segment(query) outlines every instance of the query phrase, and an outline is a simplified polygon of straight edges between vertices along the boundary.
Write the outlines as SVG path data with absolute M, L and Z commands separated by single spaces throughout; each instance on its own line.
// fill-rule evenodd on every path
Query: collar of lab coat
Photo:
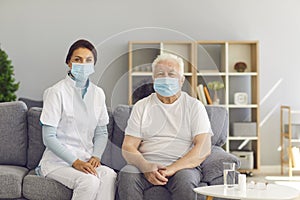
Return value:
M 66 78 L 65 78 L 67 82 L 70 86 L 75 87 L 77 89 L 83 89 L 81 88 L 76 87 L 76 81 L 72 79 L 69 75 L 66 75 Z M 90 84 L 90 82 L 88 78 L 86 85 L 87 90 L 88 89 Z

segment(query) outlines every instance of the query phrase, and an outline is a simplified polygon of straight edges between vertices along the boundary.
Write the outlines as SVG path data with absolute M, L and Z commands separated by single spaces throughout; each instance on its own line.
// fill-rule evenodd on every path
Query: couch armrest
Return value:
M 240 167 L 240 162 L 237 157 L 225 151 L 221 147 L 217 146 L 213 146 L 212 149 L 211 153 L 201 165 L 202 173 L 204 178 L 200 181 L 208 183 L 208 185 L 223 184 L 223 162 L 232 162 L 236 163 L 237 169 Z

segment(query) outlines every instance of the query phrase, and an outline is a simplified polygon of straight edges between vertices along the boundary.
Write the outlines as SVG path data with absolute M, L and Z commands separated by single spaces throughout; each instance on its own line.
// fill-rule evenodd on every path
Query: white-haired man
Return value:
M 159 185 L 165 187 L 170 193 L 173 199 L 193 199 L 195 196 L 193 188 L 197 187 L 202 177 L 200 165 L 210 153 L 211 149 L 211 126 L 205 108 L 202 103 L 181 90 L 183 84 L 185 79 L 184 74 L 184 65 L 182 59 L 172 54 L 162 54 L 155 59 L 152 65 L 154 88 L 155 92 L 143 99 L 137 102 L 133 107 L 125 132 L 125 136 L 122 148 L 123 155 L 128 164 L 120 171 L 118 179 L 118 192 L 121 200 L 129 199 L 127 200 L 143 199 L 143 192 L 151 187 Z

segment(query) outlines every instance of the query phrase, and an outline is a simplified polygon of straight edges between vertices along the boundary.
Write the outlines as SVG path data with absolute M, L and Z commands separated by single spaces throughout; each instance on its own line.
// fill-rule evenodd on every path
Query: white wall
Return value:
M 260 44 L 261 88 L 260 94 L 261 104 L 261 134 L 262 138 L 261 151 L 261 164 L 266 165 L 279 165 L 279 154 L 276 150 L 279 144 L 279 105 L 284 104 L 290 105 L 295 109 L 300 110 L 300 94 L 297 87 L 300 83 L 300 62 L 299 58 L 300 36 L 300 1 L 296 0 L 229 0 L 223 1 L 219 0 L 161 1 L 143 1 L 137 0 L 119 1 L 113 0 L 109 1 L 97 0 L 81 1 L 77 0 L 69 1 L 0 0 L 0 40 L 1 46 L 8 54 L 15 68 L 15 79 L 21 82 L 17 96 L 41 99 L 43 91 L 48 87 L 64 77 L 67 70 L 64 60 L 69 47 L 77 38 L 86 38 L 96 44 L 99 52 L 99 60 L 96 73 L 93 77 L 94 82 L 98 82 L 107 94 L 107 105 L 113 107 L 119 103 L 127 103 L 127 45 L 129 40 L 186 40 L 190 39 L 203 40 L 259 40 Z

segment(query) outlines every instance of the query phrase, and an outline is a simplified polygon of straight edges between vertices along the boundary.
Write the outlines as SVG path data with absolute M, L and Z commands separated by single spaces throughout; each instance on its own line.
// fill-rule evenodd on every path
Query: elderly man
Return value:
M 143 192 L 149 188 L 155 186 L 162 186 L 169 190 L 173 200 L 194 199 L 195 195 L 192 188 L 198 187 L 202 174 L 201 173 L 200 165 L 210 153 L 211 149 L 211 126 L 205 108 L 202 103 L 181 90 L 185 78 L 183 74 L 184 70 L 184 65 L 182 59 L 172 54 L 162 54 L 155 59 L 152 66 L 155 93 L 137 102 L 134 106 L 125 131 L 125 136 L 122 148 L 123 155 L 128 164 L 121 171 L 118 178 L 118 190 L 120 199 L 137 200 L 143 199 Z

